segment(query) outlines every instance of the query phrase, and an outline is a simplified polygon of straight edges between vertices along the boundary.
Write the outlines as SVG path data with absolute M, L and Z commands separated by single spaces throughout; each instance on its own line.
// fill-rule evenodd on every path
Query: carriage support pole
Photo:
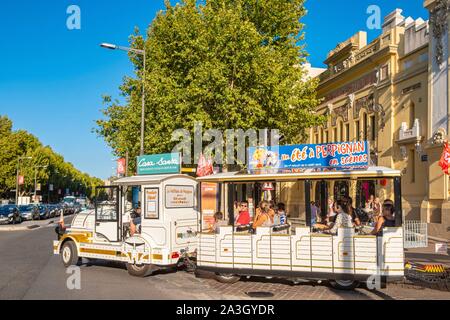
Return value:
M 305 216 L 306 222 L 306 226 L 311 227 L 311 180 L 307 179 L 309 180 L 305 180 L 304 184 L 305 190 L 305 206 L 306 218 Z
M 396 227 L 401 227 L 403 223 L 402 199 L 401 188 L 401 177 L 395 177 L 394 180 L 394 193 L 395 213 L 396 211 L 395 218 L 395 223 Z
M 233 226 L 233 231 L 234 229 L 234 211 L 235 191 L 235 184 L 231 183 L 228 183 L 227 186 L 227 211 L 229 222 L 230 225 Z

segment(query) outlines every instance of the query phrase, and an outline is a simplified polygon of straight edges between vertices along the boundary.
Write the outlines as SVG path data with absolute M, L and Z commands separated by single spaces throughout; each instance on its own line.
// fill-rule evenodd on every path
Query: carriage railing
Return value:
M 207 266 L 213 264 L 218 267 L 226 267 L 237 264 L 238 268 L 244 268 L 263 269 L 269 266 L 280 269 L 296 271 L 317 272 L 351 273 L 360 275 L 379 271 L 394 274 L 401 275 L 403 271 L 403 232 L 397 228 L 386 228 L 383 233 L 383 237 L 368 235 L 362 235 L 348 228 L 340 228 L 336 236 L 310 232 L 309 228 L 297 228 L 287 234 L 283 232 L 274 232 L 263 227 L 258 228 L 256 233 L 242 232 L 233 232 L 231 226 L 218 228 L 217 232 L 204 233 L 200 234 L 199 259 L 199 266 Z M 292 237 L 287 242 L 284 237 Z M 287 252 L 287 257 L 283 254 Z
M 404 248 L 410 249 L 413 248 L 424 248 L 428 247 L 428 232 L 427 223 L 421 221 L 411 220 L 405 220 L 403 225 L 404 229 Z

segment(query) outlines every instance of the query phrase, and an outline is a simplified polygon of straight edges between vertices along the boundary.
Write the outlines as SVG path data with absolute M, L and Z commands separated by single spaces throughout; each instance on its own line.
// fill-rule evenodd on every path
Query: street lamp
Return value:
M 26 157 L 22 156 L 22 157 L 19 156 L 18 158 L 16 174 L 16 191 L 15 200 L 15 204 L 18 205 L 19 186 L 19 173 L 20 161 L 23 160 L 28 159 L 32 159 L 32 157 Z
M 127 47 L 120 46 L 108 43 L 101 43 L 100 46 L 107 49 L 114 50 L 120 50 L 133 53 L 142 55 L 143 57 L 142 88 L 142 95 L 141 118 L 141 128 L 140 149 L 140 156 L 144 155 L 144 141 L 145 109 L 145 80 L 146 58 L 146 54 L 145 50 L 141 50 Z
M 35 166 L 35 170 L 34 183 L 34 202 L 36 202 L 37 190 L 36 191 L 37 187 L 37 169 L 40 168 L 46 168 L 49 166 L 47 165 L 43 165 L 39 166 Z

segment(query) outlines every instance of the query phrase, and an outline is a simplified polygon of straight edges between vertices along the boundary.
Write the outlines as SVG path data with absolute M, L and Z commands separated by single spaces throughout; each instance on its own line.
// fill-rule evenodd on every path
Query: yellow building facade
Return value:
M 327 116 L 327 121 L 323 126 L 311 128 L 308 143 L 317 143 L 366 140 L 370 142 L 372 164 L 402 170 L 403 212 L 405 219 L 427 221 L 430 235 L 450 239 L 449 177 L 444 174 L 438 164 L 449 129 L 449 87 L 448 74 L 450 43 L 448 35 L 450 19 L 446 0 L 428 0 L 423 4 L 430 12 L 430 21 L 402 16 L 402 10 L 398 9 L 385 17 L 380 36 L 371 42 L 367 43 L 367 33 L 360 31 L 339 45 L 327 55 L 325 62 L 328 67 L 319 76 L 318 96 L 323 100 L 316 112 Z M 390 197 L 391 190 L 375 182 L 370 191 L 376 196 Z M 358 192 L 359 185 L 352 183 L 347 187 L 351 196 Z M 335 193 L 342 187 L 331 185 Z

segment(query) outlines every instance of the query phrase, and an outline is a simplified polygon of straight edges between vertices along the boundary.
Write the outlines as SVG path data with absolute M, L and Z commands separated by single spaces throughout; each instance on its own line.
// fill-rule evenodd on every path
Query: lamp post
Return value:
M 46 168 L 49 166 L 47 165 L 44 165 L 40 166 L 35 166 L 35 170 L 34 183 L 34 202 L 36 202 L 37 190 L 37 169 L 40 168 Z
M 100 46 L 107 49 L 114 50 L 120 50 L 133 53 L 143 55 L 143 60 L 142 83 L 142 95 L 141 118 L 141 127 L 140 148 L 140 156 L 144 155 L 144 136 L 145 114 L 145 80 L 146 58 L 146 54 L 145 50 L 141 50 L 127 47 L 119 46 L 113 44 L 105 43 L 101 43 Z
M 21 157 L 19 156 L 18 158 L 16 174 L 16 189 L 15 204 L 18 205 L 19 186 L 19 173 L 20 161 L 23 160 L 28 159 L 32 159 L 32 157 Z

